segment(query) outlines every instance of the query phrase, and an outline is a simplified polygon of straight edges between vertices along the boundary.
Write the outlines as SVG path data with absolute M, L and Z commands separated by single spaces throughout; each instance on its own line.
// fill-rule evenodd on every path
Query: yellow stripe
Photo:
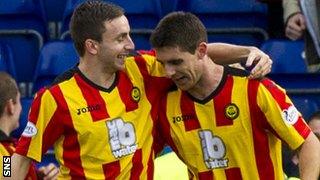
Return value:
M 145 60 L 147 64 L 147 69 L 149 73 L 151 76 L 160 77 L 165 77 L 165 72 L 163 66 L 158 62 L 154 56 L 145 54 L 144 56 L 143 54 L 143 57 Z
M 38 119 L 36 124 L 37 132 L 38 135 L 32 137 L 28 151 L 27 156 L 36 160 L 40 162 L 42 158 L 42 134 L 44 133 L 45 129 L 50 121 L 57 107 L 57 105 L 53 97 L 50 92 L 47 89 L 42 96 L 41 99 L 41 103 L 39 111 Z
M 99 121 L 96 123 L 92 123 L 91 113 L 83 113 L 77 116 L 77 109 L 88 105 L 85 99 L 82 94 L 81 90 L 77 84 L 75 79 L 73 78 L 66 83 L 60 84 L 61 90 L 64 96 L 69 109 L 73 124 L 74 128 L 78 135 L 78 140 L 80 148 L 80 158 L 84 169 L 84 173 L 86 177 L 94 177 L 100 179 L 104 178 L 103 174 L 103 170 L 100 165 L 105 160 L 107 156 L 105 153 L 100 153 L 106 151 L 105 144 L 100 142 L 107 142 L 106 133 L 106 125 L 101 126 L 101 123 L 104 123 L 104 121 Z M 100 173 L 90 171 L 90 169 L 94 169 L 100 171 Z M 92 146 L 87 145 L 92 143 Z M 90 131 L 96 131 L 94 133 Z M 77 101 L 73 100 L 77 99 Z
M 300 146 L 304 140 L 292 125 L 286 124 L 281 115 L 282 111 L 280 107 L 272 96 L 270 92 L 263 86 L 261 84 L 258 89 L 258 93 L 257 102 L 260 107 L 265 113 L 267 120 L 273 129 L 277 132 L 279 136 L 287 142 L 288 142 L 290 147 L 294 149 Z M 286 97 L 287 103 L 291 101 L 288 101 L 288 97 Z M 267 103 L 268 107 L 265 106 Z

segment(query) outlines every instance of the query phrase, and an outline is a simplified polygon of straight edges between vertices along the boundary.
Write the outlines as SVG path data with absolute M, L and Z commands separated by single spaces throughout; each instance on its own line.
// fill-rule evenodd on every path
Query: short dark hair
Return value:
M 102 35 L 106 30 L 103 23 L 107 20 L 111 20 L 124 15 L 124 11 L 121 7 L 114 4 L 101 1 L 93 0 L 89 0 L 79 5 L 75 10 L 71 18 L 70 27 L 71 36 L 74 42 L 75 47 L 80 56 L 83 56 L 85 52 L 84 43 L 86 39 L 92 39 L 101 42 L 102 40 Z
M 179 47 L 181 50 L 191 52 L 193 55 L 197 47 L 201 42 L 208 42 L 206 29 L 202 22 L 194 15 L 190 13 L 181 11 L 179 12 L 173 12 L 165 16 L 159 23 L 151 35 L 150 40 L 151 44 L 153 48 L 172 47 Z
M 4 111 L 5 106 L 8 100 L 12 99 L 14 103 L 15 101 L 16 103 L 16 99 L 18 92 L 18 88 L 16 82 L 8 73 L 1 71 L 0 72 L 0 117 L 1 117 Z

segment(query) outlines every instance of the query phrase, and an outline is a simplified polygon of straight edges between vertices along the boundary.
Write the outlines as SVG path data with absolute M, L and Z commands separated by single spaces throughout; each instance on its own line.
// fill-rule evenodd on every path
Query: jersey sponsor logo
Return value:
M 297 122 L 299 117 L 299 113 L 297 109 L 292 105 L 287 109 L 284 109 L 282 112 L 282 117 L 284 121 L 288 124 L 292 125 L 296 123 Z
M 31 137 L 37 134 L 37 129 L 36 127 L 32 122 L 28 121 L 26 126 L 22 134 L 22 136 L 29 137 Z
M 81 115 L 80 114 L 89 112 L 93 111 L 100 110 L 100 104 L 95 104 L 97 105 L 93 105 L 82 108 L 77 109 L 77 115 Z
M 228 119 L 232 120 L 236 119 L 239 115 L 239 109 L 236 104 L 232 103 L 228 104 L 225 108 L 225 115 Z
M 112 153 L 113 154 L 115 158 L 120 158 L 124 156 L 132 154 L 137 150 L 136 137 L 136 133 L 133 124 L 129 122 L 124 122 L 124 120 L 120 118 L 118 118 L 106 122 L 107 127 L 109 131 L 109 142 L 111 147 Z
M 228 159 L 224 158 L 226 154 L 226 150 L 225 145 L 223 141 L 220 137 L 216 136 L 214 136 L 211 130 L 201 130 L 198 132 L 201 140 L 201 145 L 203 154 L 204 162 L 207 168 L 210 169 L 224 168 L 228 167 Z
M 172 117 L 172 122 L 174 123 L 178 123 L 184 121 L 192 120 L 196 119 L 196 116 L 193 114 L 188 114 L 186 115 L 176 116 Z
M 139 88 L 135 87 L 134 86 L 131 92 L 131 96 L 132 98 L 135 102 L 139 102 L 140 101 L 141 93 Z

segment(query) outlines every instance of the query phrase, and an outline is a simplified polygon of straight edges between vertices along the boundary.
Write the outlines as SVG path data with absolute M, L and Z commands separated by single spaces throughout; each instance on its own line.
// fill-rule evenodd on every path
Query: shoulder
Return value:
M 73 77 L 77 70 L 76 67 L 74 67 L 64 72 L 55 78 L 51 85 L 49 86 L 53 86 L 63 82 L 67 80 L 68 80 Z

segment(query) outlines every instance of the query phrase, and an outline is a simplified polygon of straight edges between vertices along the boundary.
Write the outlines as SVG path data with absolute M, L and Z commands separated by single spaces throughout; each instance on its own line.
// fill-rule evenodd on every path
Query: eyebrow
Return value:
M 116 36 L 116 39 L 120 37 L 126 36 L 130 33 L 125 32 L 124 33 L 120 33 L 120 34 Z

